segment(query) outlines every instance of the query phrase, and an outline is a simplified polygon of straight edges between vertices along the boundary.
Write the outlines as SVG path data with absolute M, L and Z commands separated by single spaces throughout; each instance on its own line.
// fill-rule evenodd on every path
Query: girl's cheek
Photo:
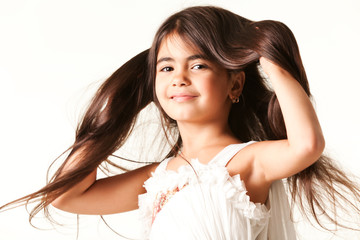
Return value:
M 159 97 L 159 82 L 156 78 L 155 83 L 155 92 L 157 97 Z
M 163 84 L 161 84 L 158 80 L 155 84 L 155 93 L 157 98 L 160 103 L 162 103 L 163 98 L 166 96 L 166 92 L 164 87 Z

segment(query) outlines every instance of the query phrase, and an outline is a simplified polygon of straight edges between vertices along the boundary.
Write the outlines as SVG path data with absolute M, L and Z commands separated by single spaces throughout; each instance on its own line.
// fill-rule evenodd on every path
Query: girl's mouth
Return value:
M 183 94 L 176 94 L 174 95 L 173 95 L 169 98 L 177 102 L 185 102 L 193 99 L 197 97 L 195 95 Z

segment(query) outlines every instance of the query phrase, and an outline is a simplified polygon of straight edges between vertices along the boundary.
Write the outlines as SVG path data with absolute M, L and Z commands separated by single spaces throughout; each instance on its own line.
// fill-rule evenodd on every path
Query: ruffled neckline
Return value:
M 176 170 L 166 169 L 158 169 L 154 172 L 150 174 L 153 176 L 144 183 L 145 188 L 151 191 L 155 190 L 155 192 L 172 190 L 177 187 L 182 188 L 186 184 L 194 184 L 205 183 L 213 185 L 216 184 L 224 184 L 227 188 L 227 199 L 232 198 L 236 190 L 243 193 L 243 197 L 251 208 L 258 208 L 264 210 L 267 212 L 269 211 L 265 205 L 266 204 L 252 202 L 247 194 L 247 191 L 244 183 L 239 174 L 231 176 L 225 167 L 217 165 L 211 162 L 207 164 L 203 164 L 196 158 L 190 160 L 191 166 L 187 164 L 181 166 Z M 151 182 L 151 178 L 155 180 L 158 178 L 162 180 L 154 184 Z M 194 169 L 197 173 L 195 175 Z M 166 159 L 168 162 L 170 159 Z
M 177 188 L 182 189 L 187 184 L 203 184 L 222 187 L 225 196 L 228 202 L 231 202 L 237 210 L 241 211 L 244 216 L 255 221 L 260 221 L 270 217 L 270 212 L 265 205 L 266 204 L 252 202 L 247 194 L 247 191 L 244 183 L 241 179 L 239 174 L 230 177 L 226 167 L 217 165 L 211 162 L 204 164 L 197 159 L 191 159 L 190 161 L 191 165 L 183 165 L 178 168 L 177 171 L 164 168 L 160 168 L 160 164 L 149 179 L 143 184 L 147 191 L 148 192 L 139 196 L 139 204 L 140 216 L 145 225 L 145 235 L 149 234 L 151 228 L 153 203 L 156 197 L 156 194 L 160 192 L 166 192 Z M 161 164 L 166 164 L 171 159 L 165 159 Z

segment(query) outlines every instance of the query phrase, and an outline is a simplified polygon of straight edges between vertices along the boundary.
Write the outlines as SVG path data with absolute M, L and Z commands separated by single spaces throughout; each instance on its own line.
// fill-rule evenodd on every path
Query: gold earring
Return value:
M 232 99 L 232 103 L 239 103 L 239 97 L 233 97 Z

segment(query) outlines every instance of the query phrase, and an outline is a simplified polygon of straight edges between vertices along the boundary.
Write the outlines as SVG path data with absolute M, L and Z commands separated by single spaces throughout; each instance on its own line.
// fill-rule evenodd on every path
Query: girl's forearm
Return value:
M 79 197 L 84 193 L 95 183 L 97 176 L 97 169 L 93 169 L 95 170 L 92 172 L 86 177 L 64 193 L 57 198 L 52 202 L 52 205 L 58 208 L 63 209 L 63 206 L 67 205 L 67 202 L 77 198 L 78 197 Z M 61 172 L 58 178 L 60 178 L 66 174 L 67 172 L 71 172 L 77 165 L 81 164 L 81 153 L 76 154 L 76 152 L 67 162 Z
M 291 76 L 288 72 L 266 59 L 262 58 L 260 60 L 261 65 L 268 76 L 279 102 L 286 128 L 289 145 L 295 149 L 302 151 L 307 150 L 322 152 L 325 143 L 321 128 L 316 113 L 308 96 L 298 81 Z

